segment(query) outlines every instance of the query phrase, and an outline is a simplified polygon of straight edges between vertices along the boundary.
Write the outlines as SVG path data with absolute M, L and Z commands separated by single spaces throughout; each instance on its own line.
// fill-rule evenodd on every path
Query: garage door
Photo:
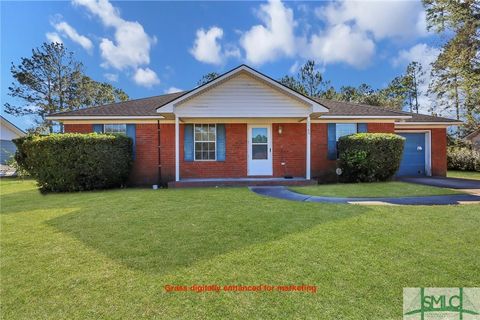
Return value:
M 397 176 L 421 176 L 426 175 L 425 168 L 425 133 L 397 133 L 406 139 L 405 144 L 404 151 L 401 162 L 399 170 Z

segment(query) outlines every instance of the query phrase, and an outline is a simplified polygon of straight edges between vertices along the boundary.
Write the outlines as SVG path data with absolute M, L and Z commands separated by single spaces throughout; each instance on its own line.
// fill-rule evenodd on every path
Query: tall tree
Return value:
M 387 87 L 379 91 L 379 93 L 383 100 L 381 105 L 392 109 L 401 111 L 403 109 L 408 93 L 408 88 L 406 85 L 405 76 L 397 76 L 391 81 Z
M 202 76 L 202 77 L 197 83 L 198 86 L 200 86 L 213 80 L 220 76 L 219 75 L 217 72 L 211 72 Z
M 418 99 L 422 93 L 420 88 L 424 81 L 424 77 L 425 73 L 423 70 L 422 65 L 418 62 L 414 61 L 409 63 L 406 69 L 405 75 L 403 77 L 403 82 L 405 90 L 406 97 L 408 100 L 409 109 L 413 114 L 414 110 L 418 115 L 420 107 Z
M 430 92 L 438 96 L 438 107 L 454 111 L 458 119 L 465 119 L 467 130 L 477 128 L 480 121 L 480 23 L 480 3 L 476 0 L 453 1 L 449 0 L 423 0 L 426 11 L 427 23 L 429 29 L 441 34 L 445 34 L 449 39 L 444 45 L 440 54 L 432 66 L 432 82 L 430 86 Z
M 317 70 L 315 60 L 308 60 L 299 70 L 298 76 L 298 80 L 302 85 L 305 90 L 307 95 L 311 97 L 319 97 L 325 92 L 324 88 L 327 84 L 323 81 L 323 77 L 320 71 Z
M 302 83 L 301 83 L 295 78 L 293 76 L 285 75 L 284 77 L 279 80 L 279 82 L 293 90 L 294 90 L 304 95 L 308 95 L 306 90 Z
M 83 74 L 83 65 L 75 59 L 73 53 L 68 51 L 61 43 L 45 43 L 40 48 L 32 49 L 32 56 L 28 58 L 21 58 L 21 63 L 17 65 L 11 64 L 11 73 L 15 81 L 8 88 L 8 95 L 16 99 L 18 103 L 14 105 L 5 102 L 5 112 L 16 116 L 27 115 L 37 115 L 40 119 L 40 124 L 46 125 L 51 131 L 51 125 L 44 119 L 49 113 L 74 110 L 94 104 L 128 100 L 128 96 L 123 91 L 108 84 L 94 81 Z
M 287 75 L 280 79 L 279 82 L 302 94 L 312 97 L 323 97 L 332 96 L 332 92 L 333 88 L 328 81 L 324 81 L 321 72 L 317 68 L 315 60 L 308 60 L 304 65 L 300 67 L 298 74 L 295 77 Z

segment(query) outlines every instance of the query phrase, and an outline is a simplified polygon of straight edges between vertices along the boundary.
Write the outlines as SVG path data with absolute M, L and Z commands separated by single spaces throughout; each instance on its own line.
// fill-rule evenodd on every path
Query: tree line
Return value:
M 4 109 L 6 113 L 16 116 L 32 115 L 36 116 L 37 127 L 31 129 L 40 132 L 52 131 L 52 123 L 44 118 L 51 113 L 75 110 L 91 106 L 99 105 L 128 100 L 129 96 L 122 90 L 108 83 L 95 81 L 84 73 L 83 64 L 75 59 L 73 52 L 68 51 L 62 43 L 44 43 L 41 47 L 33 49 L 31 57 L 21 58 L 21 62 L 17 65 L 12 63 L 10 70 L 14 81 L 8 88 L 8 95 L 15 99 L 16 103 L 4 103 Z

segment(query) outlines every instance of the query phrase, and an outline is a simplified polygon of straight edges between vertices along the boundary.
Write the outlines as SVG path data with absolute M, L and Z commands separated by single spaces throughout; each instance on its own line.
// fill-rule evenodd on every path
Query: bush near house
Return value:
M 18 148 L 15 158 L 18 164 L 35 178 L 42 192 L 62 192 L 112 188 L 122 186 L 128 178 L 132 162 L 132 140 L 124 135 L 110 135 L 91 133 L 93 134 L 52 134 L 44 136 L 30 136 L 13 140 Z
M 448 169 L 452 170 L 471 171 L 480 171 L 480 153 L 472 148 L 467 146 L 449 146 L 447 150 L 447 157 Z
M 341 180 L 345 182 L 363 182 L 386 181 L 392 178 L 399 168 L 404 146 L 405 139 L 395 134 L 375 133 L 359 133 L 342 137 L 338 140 L 339 161 L 339 165 L 342 170 Z

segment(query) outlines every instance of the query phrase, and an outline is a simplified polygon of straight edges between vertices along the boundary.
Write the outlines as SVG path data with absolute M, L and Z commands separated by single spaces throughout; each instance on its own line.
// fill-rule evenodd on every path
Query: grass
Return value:
M 446 173 L 448 177 L 459 178 L 469 179 L 480 180 L 480 172 L 474 171 L 460 171 L 450 170 Z
M 1 206 L 1 317 L 7 319 L 192 319 L 256 318 L 271 319 L 300 318 L 323 319 L 400 319 L 402 311 L 402 291 L 404 287 L 475 287 L 480 283 L 480 274 L 476 257 L 480 257 L 480 205 L 425 207 L 339 205 L 293 202 L 262 197 L 243 188 L 172 190 L 131 189 L 81 193 L 40 195 L 31 181 L 0 180 Z M 297 292 L 237 292 L 203 293 L 187 292 L 165 293 L 164 286 L 168 284 L 181 285 L 208 284 L 231 285 L 286 284 L 304 284 L 317 286 L 317 294 Z
M 461 193 L 460 192 L 452 189 L 440 188 L 402 182 L 393 181 L 394 182 L 368 183 L 364 183 L 360 184 L 356 183 L 350 183 L 334 184 L 294 187 L 289 188 L 292 190 L 299 193 L 318 196 L 343 197 L 390 197 L 419 196 L 442 195 Z

